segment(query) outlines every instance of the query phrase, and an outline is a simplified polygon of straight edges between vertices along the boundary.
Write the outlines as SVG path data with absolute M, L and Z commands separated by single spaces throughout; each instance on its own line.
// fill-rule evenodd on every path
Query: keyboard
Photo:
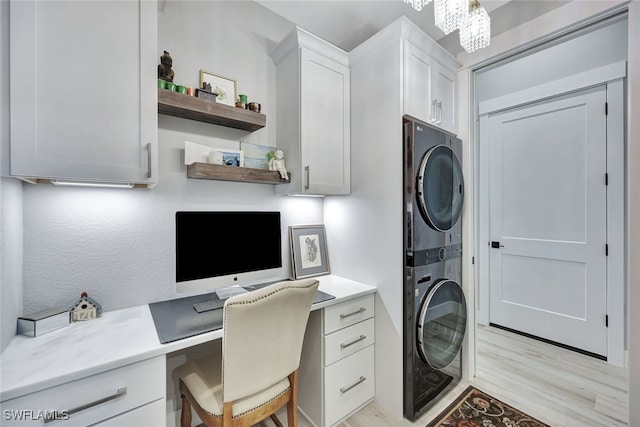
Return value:
M 193 308 L 194 308 L 196 312 L 200 313 L 209 311 L 223 308 L 226 299 L 213 299 L 193 304 Z

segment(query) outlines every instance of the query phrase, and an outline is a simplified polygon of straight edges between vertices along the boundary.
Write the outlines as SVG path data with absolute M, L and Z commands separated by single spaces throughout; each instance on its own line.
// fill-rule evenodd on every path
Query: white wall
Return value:
M 475 99 L 477 103 L 536 86 L 606 65 L 626 60 L 627 54 L 627 19 L 621 19 L 616 22 L 588 33 L 577 36 L 568 36 L 564 39 L 534 52 L 527 52 L 520 58 L 483 69 L 476 72 L 475 89 Z
M 12 179 L 0 178 L 0 352 L 6 347 L 11 338 L 15 334 L 16 324 L 16 317 L 22 313 L 22 264 L 23 260 L 22 231 L 22 183 Z M 0 145 L 9 144 L 9 103 L 8 90 L 9 86 L 8 13 L 8 2 L 0 1 Z M 0 161 L 6 167 L 7 159 L 3 156 Z
M 22 227 L 22 183 L 14 179 L 0 178 L 0 307 L 0 345 L 0 352 L 4 349 L 15 334 L 16 328 L 16 318 L 22 314 L 23 297 L 22 292 L 23 260 Z
M 640 356 L 640 293 L 640 157 L 640 99 L 640 44 L 637 43 L 640 38 L 640 1 L 635 0 L 631 2 L 629 9 L 629 39 L 634 42 L 629 43 L 628 66 L 628 89 L 629 93 L 628 104 L 628 150 L 627 154 L 628 164 L 628 182 L 629 262 L 629 326 L 628 336 L 629 347 L 629 426 L 640 426 L 640 420 Z
M 181 1 L 166 3 L 158 15 L 158 60 L 163 50 L 169 51 L 173 58 L 176 83 L 197 86 L 200 69 L 237 79 L 239 91 L 262 103 L 268 126 L 252 134 L 242 131 L 166 116 L 159 116 L 159 180 L 156 188 L 129 190 L 66 188 L 43 185 L 24 185 L 24 312 L 30 312 L 53 306 L 69 306 L 86 290 L 107 311 L 182 296 L 176 291 L 175 264 L 174 214 L 179 210 L 280 210 L 283 215 L 283 278 L 289 275 L 289 259 L 287 226 L 293 224 L 322 223 L 322 199 L 277 197 L 273 185 L 187 179 L 182 150 L 186 140 L 216 147 L 238 148 L 239 140 L 277 146 L 275 131 L 275 73 L 268 52 L 292 29 L 292 24 L 253 2 L 223 2 Z M 204 250 L 224 250 L 224 238 L 217 242 L 207 242 Z

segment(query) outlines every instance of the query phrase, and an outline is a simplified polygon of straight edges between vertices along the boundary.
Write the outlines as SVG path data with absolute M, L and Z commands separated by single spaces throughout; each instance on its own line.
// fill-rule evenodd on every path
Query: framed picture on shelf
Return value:
M 289 226 L 290 246 L 291 251 L 292 273 L 294 279 L 298 279 L 326 274 L 329 274 L 329 262 L 327 250 L 326 237 L 324 225 L 300 225 L 298 226 Z
M 229 166 L 244 167 L 244 156 L 243 151 L 239 150 L 230 149 L 214 148 L 211 152 L 209 156 L 210 157 L 209 162 L 211 163 L 225 165 Z
M 204 70 L 200 70 L 200 88 L 203 88 L 203 84 L 207 83 L 207 84 L 211 85 L 211 92 L 217 93 L 216 102 L 231 106 L 235 106 L 235 102 L 237 97 L 237 84 L 236 80 L 221 76 Z

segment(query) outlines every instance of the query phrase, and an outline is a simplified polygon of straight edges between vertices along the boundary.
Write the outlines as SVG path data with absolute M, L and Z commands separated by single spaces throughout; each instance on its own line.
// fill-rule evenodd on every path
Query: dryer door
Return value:
M 417 196 L 422 215 L 429 226 L 438 231 L 448 231 L 456 224 L 460 217 L 462 211 L 464 195 L 463 190 L 463 176 L 460 162 L 453 150 L 448 145 L 436 145 L 425 154 L 421 162 L 417 178 Z
M 441 280 L 432 286 L 423 299 L 418 320 L 417 336 L 417 347 L 423 361 L 433 368 L 440 370 L 449 366 L 456 358 L 460 351 L 466 329 L 467 318 L 466 301 L 461 286 L 453 280 Z

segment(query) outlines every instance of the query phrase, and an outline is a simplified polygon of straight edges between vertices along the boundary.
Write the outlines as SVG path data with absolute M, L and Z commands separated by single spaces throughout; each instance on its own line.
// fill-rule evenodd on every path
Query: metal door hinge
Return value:
M 605 184 L 607 187 L 609 182 L 608 173 L 605 173 Z
M 608 315 L 605 315 L 605 326 L 608 327 L 609 325 L 608 326 L 609 322 Z
M 605 102 L 605 115 L 608 115 L 608 102 Z
M 605 244 L 605 256 L 608 256 L 609 255 L 609 251 L 608 244 Z
M 475 265 L 475 257 L 472 257 L 472 265 Z

